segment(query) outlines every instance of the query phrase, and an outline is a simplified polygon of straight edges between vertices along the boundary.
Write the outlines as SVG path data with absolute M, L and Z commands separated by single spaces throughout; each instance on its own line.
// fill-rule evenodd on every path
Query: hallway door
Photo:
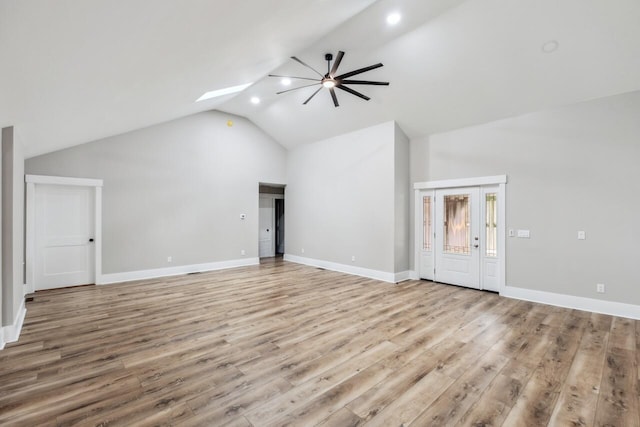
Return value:
M 35 200 L 35 290 L 90 284 L 95 283 L 95 272 L 94 239 L 95 235 L 94 212 L 94 203 L 95 191 L 93 187 L 54 185 L 38 185 Z

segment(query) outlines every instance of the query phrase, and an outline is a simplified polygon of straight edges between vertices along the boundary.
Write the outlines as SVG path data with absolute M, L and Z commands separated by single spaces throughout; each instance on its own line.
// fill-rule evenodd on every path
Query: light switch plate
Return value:
M 520 238 L 530 238 L 530 230 L 517 230 L 517 237 Z
M 586 235 L 585 231 L 578 231 L 578 240 L 584 240 L 586 239 Z
M 509 237 L 515 237 L 515 230 L 513 229 L 509 229 L 508 232 Z

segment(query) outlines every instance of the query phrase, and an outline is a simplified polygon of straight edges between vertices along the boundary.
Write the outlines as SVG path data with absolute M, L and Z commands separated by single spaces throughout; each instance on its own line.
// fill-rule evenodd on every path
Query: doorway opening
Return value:
M 505 267 L 505 220 L 504 216 L 506 176 L 443 181 L 415 184 L 416 196 L 416 231 L 415 236 L 416 248 L 415 265 L 419 278 L 478 289 L 499 292 L 504 287 Z
M 91 179 L 26 175 L 26 236 L 25 243 L 27 292 L 31 293 L 38 290 L 98 283 L 101 276 L 101 226 L 102 180 Z
M 259 186 L 259 231 L 258 235 L 259 239 L 259 257 L 263 259 L 277 257 L 282 257 L 285 252 L 285 186 L 277 184 L 267 184 L 261 183 Z

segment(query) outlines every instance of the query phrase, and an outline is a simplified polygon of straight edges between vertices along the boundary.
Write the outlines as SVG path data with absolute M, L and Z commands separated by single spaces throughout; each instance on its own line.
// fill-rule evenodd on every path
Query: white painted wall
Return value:
M 508 174 L 506 228 L 531 230 L 531 239 L 507 238 L 506 267 L 506 286 L 640 305 L 640 294 L 637 290 L 640 231 L 638 220 L 640 216 L 640 91 L 439 134 L 411 142 L 411 182 Z M 606 294 L 596 294 L 596 283 L 606 283 Z M 586 231 L 586 240 L 577 240 L 578 230 Z
M 279 144 L 246 119 L 213 110 L 121 135 L 28 159 L 25 164 L 28 174 L 68 176 L 103 179 L 103 273 L 110 274 L 258 257 L 258 182 L 285 182 L 286 152 Z M 244 221 L 239 218 L 242 212 L 248 215 Z M 234 123 L 232 127 L 226 125 L 230 118 Z M 167 256 L 172 256 L 172 263 L 167 262 Z M 246 255 L 241 257 L 241 250 L 246 250 Z
M 13 127 L 2 128 L 2 285 L 2 325 L 11 327 L 19 324 L 24 298 L 24 271 L 23 267 L 24 253 L 24 158 L 22 146 L 18 136 Z M 17 337 L 4 337 L 10 339 Z
M 408 206 L 395 206 L 408 196 L 400 190 L 403 186 L 408 188 L 408 164 L 401 168 L 402 164 L 408 162 L 408 141 L 396 129 L 395 122 L 389 122 L 303 146 L 290 151 L 288 159 L 287 211 L 286 216 L 287 241 L 286 254 L 382 272 L 395 273 L 408 267 L 408 247 L 404 248 L 406 240 L 403 223 L 408 220 Z M 396 146 L 396 133 L 401 141 Z M 399 234 L 397 228 L 403 228 Z

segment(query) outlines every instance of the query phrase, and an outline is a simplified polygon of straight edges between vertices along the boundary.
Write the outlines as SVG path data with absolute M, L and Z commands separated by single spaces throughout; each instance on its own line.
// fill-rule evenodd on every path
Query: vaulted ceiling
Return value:
M 248 117 L 287 148 L 325 138 L 388 120 L 396 120 L 410 138 L 552 107 L 640 89 L 640 3 L 636 0 L 522 0 L 273 0 L 246 0 L 239 2 L 216 0 L 129 0 L 125 2 L 102 0 L 0 0 L 0 126 L 13 125 L 25 146 L 27 157 L 144 127 L 200 111 L 216 109 Z M 307 105 L 301 103 L 315 91 L 314 87 L 277 95 L 284 88 L 279 79 L 266 76 L 270 73 L 314 77 L 314 73 L 288 58 L 294 55 L 321 71 L 327 69 L 323 54 L 340 50 L 347 52 L 339 70 L 348 71 L 382 61 L 384 67 L 362 74 L 357 78 L 390 81 L 390 86 L 355 88 L 373 98 L 368 102 L 338 90 L 340 107 L 336 108 L 324 89 Z M 205 91 L 253 82 L 251 86 L 240 93 L 195 103 Z M 396 26 L 386 24 L 386 16 L 395 10 L 403 16 Z M 262 100 L 258 105 L 248 101 L 254 96 Z

